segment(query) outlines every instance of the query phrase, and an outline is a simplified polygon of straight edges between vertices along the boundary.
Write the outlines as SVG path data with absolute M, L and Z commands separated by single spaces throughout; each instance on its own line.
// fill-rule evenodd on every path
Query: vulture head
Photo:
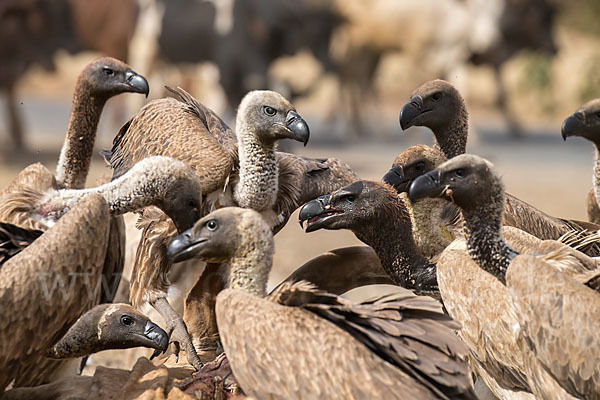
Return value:
M 493 166 L 489 161 L 475 155 L 465 154 L 453 158 L 445 162 L 435 169 L 415 179 L 412 183 L 409 190 L 409 198 L 413 202 L 423 198 L 432 197 L 430 198 L 440 197 L 452 202 L 466 211 L 478 209 L 485 206 L 490 200 L 500 202 L 503 191 L 503 186 L 500 176 L 494 171 Z
M 591 141 L 596 145 L 600 145 L 600 99 L 595 99 L 586 103 L 573 114 L 565 119 L 562 125 L 561 133 L 564 140 L 568 137 L 573 136 L 579 136 Z
M 324 195 L 305 204 L 301 209 L 299 215 L 300 225 L 307 221 L 306 232 L 311 232 L 321 229 L 335 230 L 342 229 L 352 230 L 360 239 L 362 231 L 378 224 L 379 218 L 385 215 L 389 215 L 390 208 L 396 206 L 399 201 L 397 194 L 390 186 L 384 183 L 363 180 L 355 182 L 328 195 Z
M 243 98 L 238 109 L 236 124 L 238 132 L 254 134 L 263 143 L 273 144 L 278 140 L 287 138 L 302 142 L 305 146 L 308 142 L 310 133 L 308 125 L 296 111 L 293 105 L 279 93 L 264 90 L 266 91 L 251 91 Z
M 399 117 L 401 128 L 405 130 L 413 126 L 425 126 L 436 132 L 442 131 L 446 127 L 451 124 L 459 118 L 462 110 L 466 110 L 462 97 L 455 87 L 446 81 L 437 79 L 425 83 L 414 91 L 410 99 L 402 108 Z
M 97 60 L 89 64 L 82 72 L 79 78 L 80 82 L 88 85 L 91 94 L 102 99 L 107 99 L 118 94 L 129 92 L 136 93 L 142 93 L 148 96 L 149 92 L 149 87 L 147 79 L 133 71 L 128 65 L 116 59 L 109 57 L 105 57 Z
M 267 253 L 273 249 L 273 242 L 271 229 L 258 212 L 253 210 L 235 207 L 226 207 L 214 211 L 196 222 L 194 226 L 172 240 L 168 248 L 168 257 L 173 263 L 195 258 L 214 263 L 226 263 L 237 257 L 242 258 L 251 252 L 258 249 L 262 252 Z
M 91 354 L 99 351 L 113 349 L 123 349 L 135 347 L 146 347 L 155 349 L 154 357 L 167 349 L 169 338 L 166 332 L 151 321 L 144 315 L 128 304 L 102 304 L 93 308 L 79 318 L 63 337 L 51 348 L 45 354 L 51 358 L 73 358 Z
M 392 168 L 382 177 L 382 182 L 392 185 L 398 193 L 407 192 L 413 180 L 422 175 L 434 169 L 446 160 L 446 158 L 441 151 L 430 146 L 422 145 L 415 145 L 407 149 L 397 156 L 393 163 Z

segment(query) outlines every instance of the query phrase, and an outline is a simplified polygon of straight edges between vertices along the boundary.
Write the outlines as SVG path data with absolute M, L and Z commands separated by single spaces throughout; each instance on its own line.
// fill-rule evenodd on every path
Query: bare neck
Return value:
M 265 297 L 267 293 L 267 286 L 268 276 L 272 267 L 273 241 L 265 239 L 255 243 L 249 243 L 239 249 L 229 263 L 229 287 L 233 289 L 240 289 L 257 296 L 261 297 Z
M 451 229 L 447 225 L 449 221 L 444 220 L 444 214 L 447 203 L 445 200 L 437 198 L 425 198 L 411 204 L 407 207 L 411 218 L 413 233 L 413 238 L 418 249 L 426 258 L 430 259 L 441 253 L 454 239 L 454 235 Z
M 468 135 L 468 113 L 464 104 L 462 104 L 459 110 L 457 118 L 445 128 L 432 130 L 436 139 L 435 147 L 443 152 L 447 159 L 449 159 L 466 152 L 466 147 Z
M 72 189 L 83 188 L 88 174 L 99 120 L 106 98 L 92 95 L 88 82 L 81 80 L 77 84 L 73 100 L 73 106 L 64 143 L 60 155 L 56 175 L 59 186 Z
M 254 133 L 249 130 L 249 128 L 245 128 L 242 132 L 238 132 L 238 141 L 240 164 L 239 177 L 239 181 L 235 188 L 234 196 L 237 203 L 240 207 L 253 209 L 258 211 L 262 211 L 271 208 L 275 205 L 278 187 L 278 176 L 279 172 L 275 154 L 275 145 L 262 143 L 258 139 Z

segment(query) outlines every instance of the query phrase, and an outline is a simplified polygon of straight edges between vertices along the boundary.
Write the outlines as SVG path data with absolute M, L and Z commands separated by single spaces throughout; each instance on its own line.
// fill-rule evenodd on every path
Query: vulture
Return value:
M 488 161 L 472 155 L 460 155 L 415 180 L 410 186 L 409 195 L 412 202 L 427 197 L 441 198 L 460 206 L 464 221 L 464 237 L 453 242 L 442 254 L 437 262 L 440 291 L 449 314 L 463 325 L 459 334 L 469 346 L 476 370 L 499 398 L 508 391 L 530 391 L 538 398 L 575 398 L 600 399 L 600 307 L 600 292 L 590 283 L 597 281 L 600 270 L 595 260 L 561 243 L 550 240 L 543 241 L 513 227 L 502 227 L 504 207 L 504 191 L 501 179 Z
M 574 136 L 580 136 L 592 142 L 595 147 L 595 161 L 593 181 L 593 186 L 588 193 L 586 201 L 588 217 L 589 221 L 600 225 L 600 209 L 598 205 L 598 200 L 600 197 L 600 160 L 599 156 L 600 132 L 600 99 L 595 99 L 588 102 L 581 107 L 573 114 L 564 120 L 561 129 L 562 136 L 565 141 L 567 137 Z
M 202 185 L 203 199 L 203 215 L 217 208 L 228 206 L 240 206 L 254 209 L 260 212 L 275 232 L 282 228 L 293 211 L 304 202 L 342 186 L 356 179 L 354 172 L 345 164 L 335 159 L 312 159 L 276 151 L 276 142 L 286 137 L 306 144 L 309 138 L 309 127 L 288 101 L 277 93 L 270 91 L 253 91 L 245 96 L 238 109 L 235 133 L 215 114 L 182 89 L 172 90 L 178 98 L 165 98 L 148 103 L 124 126 L 114 140 L 112 149 L 104 154 L 113 169 L 115 179 L 125 173 L 136 162 L 151 155 L 163 155 L 184 161 L 197 174 Z M 170 268 L 166 253 L 168 244 L 179 232 L 161 214 L 148 210 L 138 224 L 144 229 L 136 255 L 136 261 L 132 279 L 130 301 L 136 306 L 147 300 L 164 318 L 172 340 L 182 345 L 191 364 L 197 368 L 201 366 L 183 321 L 166 301 L 168 282 L 166 275 Z M 218 266 L 208 264 L 197 285 L 202 287 L 215 276 L 219 276 Z M 222 286 L 214 285 L 214 296 Z
M 272 228 L 255 210 L 230 207 L 214 211 L 197 222 L 194 227 L 175 238 L 169 245 L 168 256 L 174 262 L 196 257 L 209 262 L 228 263 L 228 288 L 219 293 L 216 300 L 216 319 L 224 349 L 236 379 L 246 395 L 256 398 L 298 399 L 303 398 L 403 398 L 428 399 L 474 399 L 469 369 L 464 360 L 466 349 L 453 332 L 458 326 L 440 310 L 438 303 L 430 298 L 403 294 L 383 296 L 361 303 L 354 303 L 332 294 L 318 290 L 306 282 L 288 283 L 266 297 L 266 287 L 274 250 Z
M 79 189 L 83 187 L 89 168 L 99 118 L 106 101 L 116 95 L 127 92 L 148 94 L 149 90 L 147 80 L 133 71 L 125 64 L 113 58 L 102 58 L 88 64 L 80 74 L 77 81 L 73 98 L 73 105 L 65 140 L 57 168 L 57 178 L 50 171 L 39 163 L 31 165 L 23 170 L 9 185 L 0 192 L 0 205 L 5 195 L 27 188 L 38 191 L 55 190 L 61 188 Z M 123 234 L 124 230 L 122 220 L 116 219 L 111 222 L 111 231 L 109 247 L 103 268 L 105 278 L 109 287 L 117 287 L 123 266 L 124 246 Z M 99 302 L 111 302 L 110 291 L 102 293 Z M 15 223 L 6 219 L 4 215 L 0 215 L 0 222 Z M 40 370 L 44 369 L 51 370 L 50 366 L 40 366 Z M 23 384 L 32 384 L 40 381 L 31 381 Z
M 46 357 L 61 359 L 79 357 L 93 354 L 100 351 L 114 349 L 124 349 L 141 346 L 155 349 L 153 357 L 167 350 L 168 336 L 164 330 L 154 323 L 146 316 L 128 304 L 120 303 L 114 304 L 101 304 L 96 306 L 82 315 L 59 341 L 46 351 Z
M 6 297 L 13 296 L 13 290 L 33 298 L 28 300 L 34 307 L 41 307 L 38 301 L 43 301 L 50 314 L 56 305 L 47 299 L 59 300 L 64 310 L 61 319 L 54 320 L 52 328 L 58 333 L 63 332 L 80 314 L 98 303 L 103 292 L 112 290 L 106 277 L 102 276 L 103 268 L 88 260 L 90 250 L 82 251 L 81 246 L 104 246 L 104 250 L 95 250 L 105 257 L 109 244 L 108 239 L 81 238 L 82 243 L 77 246 L 64 244 L 63 257 L 52 248 L 66 241 L 56 233 L 50 236 L 55 242 L 50 246 L 46 235 L 42 235 L 25 247 L 23 243 L 42 232 L 33 230 L 26 236 L 21 228 L 17 233 L 27 239 L 18 243 L 21 251 L 4 262 L 0 269 L 0 277 L 7 282 L 0 297 L 0 305 L 8 312 L 12 303 L 5 303 Z M 36 221 L 44 231 L 55 231 L 57 226 L 63 226 L 59 234 L 77 239 L 79 227 L 76 220 L 65 226 L 61 222 L 81 204 L 88 204 L 87 199 L 99 197 L 105 202 L 109 213 L 122 213 L 152 204 L 158 205 L 168 212 L 180 229 L 187 229 L 199 216 L 201 197 L 198 179 L 182 162 L 163 157 L 151 157 L 141 162 L 120 178 L 96 189 L 64 190 L 55 191 L 48 197 L 38 197 L 36 201 L 27 203 L 32 221 Z M 32 363 L 23 362 L 23 368 L 28 368 L 27 372 L 19 373 L 15 386 L 38 384 L 48 379 L 53 368 Z M 31 277 L 31 285 L 10 283 L 19 278 L 11 276 L 21 273 L 11 265 L 30 262 L 34 272 L 44 279 L 41 283 Z M 52 291 L 58 288 L 63 291 L 63 296 L 43 297 L 39 290 Z M 49 265 L 56 264 L 57 271 L 36 272 L 45 262 Z M 14 362 L 13 353 L 4 353 L 5 349 L 1 349 L 0 360 L 7 354 L 7 362 Z M 11 318 L 7 317 L 5 326 L 0 326 L 0 330 L 12 327 Z M 88 270 L 81 271 L 80 263 L 86 264 Z M 83 303 L 78 293 L 86 297 L 87 301 Z M 31 328 L 25 325 L 22 329 L 29 333 Z M 74 284 L 81 288 L 74 292 Z M 0 372 L 4 364 L 0 362 Z M 39 259 L 43 252 L 45 258 Z M 35 194 L 28 193 L 35 199 Z M 99 224 L 104 221 L 95 221 Z
M 442 152 L 447 159 L 465 153 L 468 133 L 468 114 L 464 101 L 457 90 L 449 83 L 442 80 L 434 80 L 424 84 L 413 92 L 411 99 L 403 107 L 400 114 L 400 123 L 403 130 L 413 126 L 426 126 L 433 131 L 436 143 L 434 147 Z M 600 226 L 593 223 L 555 218 L 546 214 L 529 204 L 507 193 L 504 217 L 504 224 L 523 230 L 541 239 L 550 239 L 555 240 L 567 233 L 574 231 L 597 231 Z M 600 249 L 596 244 L 585 251 L 592 256 L 600 256 Z
M 435 266 L 419 252 L 414 242 L 410 217 L 403 199 L 388 184 L 372 181 L 357 181 L 328 195 L 324 195 L 305 204 L 300 211 L 299 216 L 301 224 L 306 221 L 306 232 L 312 232 L 321 229 L 335 230 L 342 229 L 350 229 L 357 238 L 374 249 L 384 270 L 394 283 L 408 289 L 414 290 L 418 294 L 432 295 L 439 298 L 439 292 L 437 286 Z

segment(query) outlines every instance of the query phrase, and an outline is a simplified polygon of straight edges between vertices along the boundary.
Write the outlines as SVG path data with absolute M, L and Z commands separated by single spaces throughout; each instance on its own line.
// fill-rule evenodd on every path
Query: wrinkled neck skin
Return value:
M 242 132 L 238 132 L 238 143 L 240 164 L 239 177 L 239 181 L 234 190 L 234 197 L 238 205 L 243 208 L 248 208 L 261 211 L 271 208 L 275 205 L 278 187 L 278 167 L 275 154 L 275 147 L 274 143 L 269 144 L 261 143 L 253 132 L 248 128 L 243 128 Z
M 39 220 L 50 226 L 71 209 L 83 198 L 91 194 L 101 194 L 107 202 L 112 215 L 120 215 L 143 208 L 150 205 L 158 205 L 164 194 L 164 180 L 159 178 L 149 179 L 144 174 L 122 175 L 116 180 L 95 188 L 87 189 L 66 189 L 50 192 L 42 199 L 36 211 L 36 215 Z
M 413 234 L 413 238 L 418 249 L 421 254 L 429 260 L 440 254 L 455 238 L 454 234 L 443 219 L 442 215 L 446 201 L 439 198 L 426 198 L 416 202 L 407 207 L 411 218 Z
M 107 99 L 103 97 L 92 96 L 89 86 L 85 81 L 79 81 L 76 88 L 73 103 L 73 108 L 70 117 L 65 140 L 59 158 L 56 174 L 58 186 L 70 189 L 79 189 L 84 187 L 90 165 L 98 124 L 102 110 Z
M 362 224 L 360 231 L 354 231 L 357 238 L 373 248 L 377 254 L 385 271 L 395 283 L 405 288 L 414 290 L 418 293 L 438 292 L 435 266 L 420 254 L 413 239 L 410 218 L 400 198 L 398 198 L 398 202 L 382 212 L 378 218 L 374 218 L 372 224 Z
M 52 358 L 56 358 L 60 359 L 67 358 L 74 358 L 88 355 L 102 350 L 105 345 L 96 329 L 97 325 L 96 316 L 89 314 L 85 314 L 71 327 L 65 336 L 61 339 L 51 348 L 47 350 L 47 355 Z
M 597 204 L 600 204 L 600 149 L 599 149 L 597 144 L 595 144 L 595 162 L 594 166 L 593 187 L 594 193 Z
M 462 210 L 465 223 L 464 229 L 467 242 L 467 249 L 470 257 L 484 270 L 496 277 L 504 284 L 506 284 L 505 276 L 512 259 L 519 254 L 505 242 L 501 234 L 503 204 L 503 197 L 501 192 L 493 201 L 480 206 L 475 209 L 467 210 Z M 499 208 L 497 204 L 501 205 Z
M 231 259 L 229 263 L 229 273 L 228 286 L 232 289 L 239 289 L 251 294 L 261 297 L 265 297 L 267 293 L 267 286 L 268 276 L 272 267 L 273 244 L 272 240 L 265 239 L 247 243 L 239 247 L 235 254 Z
M 468 133 L 468 114 L 464 105 L 462 105 L 457 119 L 451 123 L 448 127 L 442 130 L 439 129 L 433 130 L 436 141 L 434 147 L 442 151 L 447 159 L 466 153 L 466 148 Z

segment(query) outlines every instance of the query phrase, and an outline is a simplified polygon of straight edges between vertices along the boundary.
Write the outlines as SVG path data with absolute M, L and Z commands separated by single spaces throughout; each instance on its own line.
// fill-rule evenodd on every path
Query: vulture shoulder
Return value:
M 285 284 L 265 300 L 236 289 L 225 289 L 217 298 L 217 320 L 224 346 L 229 349 L 229 357 L 234 374 L 243 388 L 260 388 L 260 392 L 246 394 L 259 397 L 266 393 L 279 398 L 333 397 L 352 398 L 413 398 L 426 399 L 473 398 L 467 365 L 463 360 L 466 355 L 466 348 L 452 332 L 460 326 L 441 312 L 439 304 L 433 299 L 404 294 L 381 297 L 362 303 L 353 303 L 337 296 L 316 290 L 305 282 Z M 343 382 L 362 382 L 351 389 Z M 290 378 L 283 380 L 273 378 L 277 376 Z M 337 378 L 340 373 L 344 373 L 345 379 Z M 300 354 L 298 348 L 300 342 L 303 350 Z M 257 356 L 262 362 L 252 362 Z
M 110 215 L 106 202 L 99 196 L 91 196 L 83 200 L 46 232 L 19 254 L 6 262 L 0 270 L 0 352 L 0 388 L 4 388 L 14 377 L 23 376 L 33 379 L 30 375 L 44 358 L 44 351 L 62 337 L 79 316 L 98 302 L 100 294 L 95 288 L 99 287 L 109 231 Z
M 209 193 L 223 188 L 237 161 L 237 144 L 234 133 L 230 129 L 215 113 L 202 105 L 181 88 L 173 91 L 179 95 L 179 99 L 169 98 L 158 99 L 147 104 L 129 121 L 121 129 L 114 140 L 112 149 L 103 154 L 114 171 L 113 180 L 122 175 L 138 162 L 150 155 L 161 155 L 181 160 L 193 169 L 202 183 L 202 193 Z M 185 152 L 191 148 L 195 149 L 195 152 Z

